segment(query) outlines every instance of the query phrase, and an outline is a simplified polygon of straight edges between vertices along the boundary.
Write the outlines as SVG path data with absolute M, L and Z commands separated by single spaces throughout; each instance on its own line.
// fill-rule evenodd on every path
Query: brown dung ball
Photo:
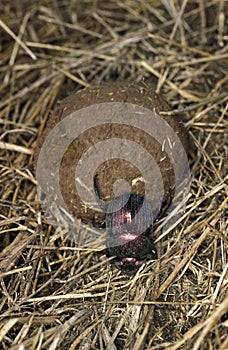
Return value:
M 154 195 L 149 200 L 157 209 L 171 197 L 175 191 L 176 181 L 174 165 L 163 144 L 170 142 L 170 139 L 159 142 L 149 132 L 129 124 L 129 119 L 123 124 L 108 122 L 87 128 L 70 143 L 61 158 L 61 165 L 59 169 L 59 180 L 62 197 L 68 209 L 74 216 L 86 223 L 90 223 L 94 225 L 102 225 L 105 221 L 105 214 L 99 209 L 94 193 L 93 182 L 90 180 L 90 187 L 85 189 L 93 194 L 94 203 L 85 204 L 78 193 L 75 183 L 75 170 L 85 152 L 100 142 L 115 139 L 119 139 L 123 143 L 130 141 L 139 145 L 144 151 L 152 156 L 158 167 L 162 177 L 163 195 L 160 195 L 158 183 L 160 178 L 145 179 L 140 168 L 131 161 L 135 151 L 134 147 L 128 151 L 131 156 L 128 160 L 127 153 L 122 157 L 111 157 L 107 159 L 96 159 L 96 153 L 84 173 L 93 178 L 96 174 L 99 185 L 100 197 L 105 202 L 111 201 L 116 195 L 112 187 L 121 178 L 129 184 L 129 192 L 145 197 L 146 186 L 154 189 Z M 122 103 L 135 105 L 155 113 L 172 128 L 183 146 L 181 152 L 187 151 L 188 142 L 184 126 L 180 118 L 164 112 L 172 111 L 170 105 L 158 94 L 139 84 L 108 83 L 102 85 L 89 87 L 81 90 L 64 99 L 55 113 L 50 116 L 43 134 L 38 139 L 35 154 L 35 163 L 37 164 L 40 152 L 46 139 L 56 125 L 75 112 L 94 105 L 110 103 L 110 115 L 112 112 L 112 103 Z M 43 165 L 42 171 L 48 171 L 49 154 L 47 156 L 47 163 Z M 142 152 L 140 159 L 142 164 L 149 161 Z M 153 127 L 154 120 L 148 117 L 148 128 Z M 79 180 L 79 186 L 83 187 L 85 176 Z M 137 118 L 142 118 L 139 113 Z M 174 154 L 174 159 L 179 155 Z M 146 169 L 149 164 L 144 164 Z

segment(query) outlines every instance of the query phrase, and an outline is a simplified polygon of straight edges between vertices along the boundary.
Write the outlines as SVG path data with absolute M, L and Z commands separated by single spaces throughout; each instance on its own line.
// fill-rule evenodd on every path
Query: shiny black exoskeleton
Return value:
M 115 256 L 114 262 L 117 268 L 121 269 L 121 271 L 127 274 L 134 274 L 144 264 L 146 260 L 158 258 L 151 235 L 153 228 L 153 223 L 155 219 L 149 202 L 141 196 L 136 194 L 124 194 L 114 198 L 107 206 L 101 201 L 99 193 L 99 187 L 97 182 L 97 178 L 95 175 L 94 182 L 94 189 L 100 206 L 106 213 L 106 226 L 107 230 L 106 253 L 107 257 Z

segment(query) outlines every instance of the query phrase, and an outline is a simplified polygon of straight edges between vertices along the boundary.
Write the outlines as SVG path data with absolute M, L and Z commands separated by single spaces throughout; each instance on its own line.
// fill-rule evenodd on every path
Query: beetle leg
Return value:
M 101 200 L 99 187 L 98 180 L 98 175 L 97 173 L 94 177 L 94 191 L 99 205 L 101 209 L 105 212 L 107 212 L 108 204 L 106 204 Z
M 170 194 L 167 200 L 164 204 L 165 205 L 162 205 L 157 215 L 156 220 L 157 221 L 163 216 L 169 207 L 173 199 L 173 196 L 171 195 Z

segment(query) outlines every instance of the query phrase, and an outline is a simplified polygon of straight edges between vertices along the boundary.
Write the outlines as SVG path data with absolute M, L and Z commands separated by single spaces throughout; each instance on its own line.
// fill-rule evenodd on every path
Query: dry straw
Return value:
M 61 0 L 20 0 L 0 4 L 1 17 L 0 24 L 1 51 L 0 56 L 0 129 L 0 236 L 0 287 L 1 291 L 0 314 L 0 349 L 107 349 L 139 350 L 144 349 L 213 349 L 226 350 L 228 346 L 228 321 L 227 194 L 227 61 L 227 2 L 223 0 L 148 1 L 88 0 L 79 1 Z M 116 270 L 102 252 L 98 253 L 96 243 L 93 248 L 78 247 L 66 237 L 60 228 L 53 228 L 43 216 L 36 196 L 36 183 L 33 165 L 33 153 L 38 135 L 42 133 L 47 119 L 59 100 L 73 92 L 87 86 L 113 80 L 138 82 L 142 80 L 153 89 L 164 94 L 173 107 L 174 113 L 182 114 L 190 135 L 191 195 L 187 203 L 185 213 L 177 226 L 157 242 L 159 261 L 147 263 L 134 277 L 128 278 Z M 81 230 L 80 221 L 76 229 Z

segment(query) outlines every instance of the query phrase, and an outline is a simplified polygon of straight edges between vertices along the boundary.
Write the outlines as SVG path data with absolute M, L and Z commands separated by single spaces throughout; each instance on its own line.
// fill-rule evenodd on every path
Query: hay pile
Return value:
M 22 0 L 0 5 L 1 14 L 0 27 L 1 46 L 0 67 L 1 82 L 0 91 L 0 225 L 1 241 L 0 262 L 1 314 L 0 335 L 1 349 L 158 349 L 217 349 L 224 350 L 228 348 L 228 299 L 227 220 L 225 213 L 227 202 L 227 88 L 227 28 L 224 23 L 228 8 L 224 0 L 200 1 L 132 1 L 116 1 Z M 57 105 L 57 101 L 84 87 L 110 81 L 144 82 L 157 92 L 161 92 L 172 105 L 175 113 L 182 114 L 191 139 L 190 160 L 192 180 L 190 197 L 182 220 L 174 230 L 157 242 L 158 261 L 149 263 L 132 278 L 125 276 L 111 265 L 105 254 L 94 247 L 80 248 L 67 238 L 61 229 L 50 225 L 43 214 L 38 201 L 33 161 L 33 154 L 37 138 L 44 128 L 48 117 Z

